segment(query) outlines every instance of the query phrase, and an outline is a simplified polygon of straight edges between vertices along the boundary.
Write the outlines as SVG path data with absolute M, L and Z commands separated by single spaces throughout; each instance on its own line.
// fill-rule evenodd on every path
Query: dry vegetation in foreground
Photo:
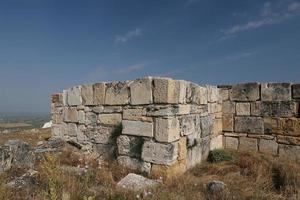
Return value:
M 36 183 L 35 186 L 25 189 L 12 189 L 2 184 L 7 182 L 14 176 L 21 176 L 25 171 L 21 169 L 13 169 L 8 172 L 1 175 L 0 199 L 6 200 L 29 199 L 45 199 L 56 200 L 64 198 L 74 200 L 92 200 L 96 199 L 117 200 L 144 199 L 157 199 L 161 200 L 178 199 L 196 200 L 207 199 L 236 199 L 240 200 L 247 199 L 270 199 L 274 200 L 289 199 L 300 199 L 300 166 L 294 162 L 280 159 L 275 157 L 258 153 L 235 152 L 227 151 L 233 156 L 233 160 L 229 161 L 207 162 L 197 166 L 187 172 L 183 175 L 167 181 L 159 187 L 147 190 L 147 197 L 144 197 L 145 191 L 136 192 L 123 190 L 116 187 L 116 183 L 123 177 L 127 175 L 129 171 L 113 163 L 100 165 L 90 158 L 84 158 L 79 154 L 69 149 L 59 154 L 48 154 L 42 157 L 37 167 Z M 205 184 L 212 180 L 220 180 L 227 184 L 227 189 L 216 196 L 209 196 L 205 189 Z M 79 173 L 75 173 L 71 170 L 63 170 L 65 165 L 78 166 L 85 166 L 83 171 Z

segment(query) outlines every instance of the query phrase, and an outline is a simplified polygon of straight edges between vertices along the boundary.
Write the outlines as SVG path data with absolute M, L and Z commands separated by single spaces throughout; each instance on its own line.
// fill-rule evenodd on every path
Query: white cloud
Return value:
M 242 24 L 235 25 L 227 29 L 223 30 L 221 30 L 222 34 L 220 40 L 223 40 L 235 37 L 238 33 L 246 31 L 254 30 L 259 28 L 275 24 L 278 24 L 293 17 L 299 13 L 300 9 L 300 4 L 299 2 L 295 2 L 285 5 L 282 9 L 282 6 L 275 6 L 269 2 L 268 2 L 263 5 L 260 13 L 256 18 L 255 20 L 251 20 Z
M 115 42 L 118 43 L 122 43 L 126 42 L 131 39 L 135 37 L 141 36 L 143 34 L 142 29 L 138 28 L 135 29 L 128 32 L 124 35 L 116 35 L 115 38 Z

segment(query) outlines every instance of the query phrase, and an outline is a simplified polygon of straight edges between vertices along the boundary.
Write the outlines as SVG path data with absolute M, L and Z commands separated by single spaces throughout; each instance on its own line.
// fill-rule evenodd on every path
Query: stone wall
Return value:
M 287 157 L 296 160 L 300 160 L 300 113 L 299 109 L 300 95 L 300 84 L 280 83 L 247 83 L 228 86 L 219 86 L 220 91 L 223 101 L 223 115 L 222 119 L 223 123 L 224 141 L 225 148 L 260 151 Z
M 210 149 L 222 148 L 222 101 L 217 86 L 200 85 L 182 80 L 174 80 L 167 78 L 146 77 L 132 81 L 105 83 L 99 83 L 76 86 L 52 96 L 52 131 L 53 137 L 59 137 L 79 145 L 85 150 L 99 153 L 109 159 L 115 158 L 122 165 L 147 173 L 154 173 L 163 171 L 182 172 L 200 162 L 206 158 Z

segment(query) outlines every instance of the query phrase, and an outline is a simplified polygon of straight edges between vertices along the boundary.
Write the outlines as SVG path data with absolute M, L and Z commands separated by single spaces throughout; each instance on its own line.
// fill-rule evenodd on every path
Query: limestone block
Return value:
M 264 126 L 263 119 L 260 117 L 235 117 L 235 132 L 242 133 L 260 134 L 263 134 L 264 132 Z
M 300 84 L 293 84 L 292 87 L 292 95 L 294 99 L 300 99 Z
M 239 140 L 239 150 L 246 151 L 257 151 L 258 149 L 258 143 L 256 138 L 240 137 Z
M 106 85 L 103 83 L 95 83 L 93 86 L 93 101 L 95 105 L 103 105 L 105 102 L 105 97 Z
M 185 115 L 190 114 L 190 109 L 191 109 L 190 105 L 180 105 L 168 106 L 164 106 L 150 105 L 145 108 L 146 115 L 149 116 L 157 117 L 160 116 L 168 116 Z
M 186 94 L 187 86 L 187 82 L 183 80 L 176 80 L 175 86 L 175 90 L 178 92 L 175 92 L 175 98 L 178 98 L 178 103 L 186 103 Z
M 285 135 L 294 136 L 300 136 L 300 119 L 298 118 L 276 118 L 272 117 L 274 118 L 264 118 L 264 129 L 265 133 L 270 134 L 274 133 L 275 134 Z
M 159 142 L 167 142 L 167 143 L 175 141 L 179 139 L 180 137 L 180 129 L 179 120 L 176 118 L 156 118 L 155 123 L 155 139 Z
M 236 101 L 256 101 L 260 99 L 260 85 L 257 83 L 244 83 L 246 84 L 241 84 L 233 85 L 232 87 L 231 100 Z
M 262 102 L 261 108 L 262 116 L 269 117 L 267 116 L 274 117 L 290 117 L 297 116 L 297 104 L 294 102 L 289 101 L 287 102 Z
M 222 119 L 222 127 L 223 131 L 227 131 L 232 132 L 234 131 L 234 121 L 233 114 L 223 114 Z
M 187 99 L 188 103 L 190 103 L 199 105 L 203 104 L 207 104 L 208 100 L 208 94 L 207 87 L 205 86 L 200 86 L 196 84 L 192 83 L 189 83 L 187 86 Z
M 59 124 L 63 122 L 63 114 L 61 113 L 56 113 L 52 114 L 52 123 L 55 124 Z
M 94 105 L 94 101 L 93 97 L 94 99 L 93 90 L 93 85 L 91 84 L 85 84 L 87 85 L 82 85 L 81 87 L 82 103 L 84 105 Z
M 142 151 L 142 158 L 144 161 L 154 163 L 154 164 L 171 165 L 177 160 L 178 154 L 178 144 L 177 142 L 173 143 L 161 144 L 163 143 L 157 143 L 148 141 L 144 143 Z
M 251 102 L 250 106 L 251 108 L 251 116 L 261 116 L 261 102 Z
M 85 118 L 85 123 L 86 125 L 95 126 L 97 123 L 97 115 L 95 113 L 91 112 L 87 112 Z
M 81 105 L 82 104 L 81 87 L 82 86 L 76 86 L 72 88 L 67 91 L 67 95 L 68 105 L 73 106 Z
M 208 106 L 208 112 L 209 114 L 222 112 L 222 104 L 218 103 L 209 103 Z
M 239 142 L 238 138 L 234 137 L 225 137 L 225 148 L 229 149 L 233 149 L 237 150 L 238 148 Z
M 77 140 L 79 143 L 83 143 L 87 141 L 87 138 L 85 134 L 86 128 L 84 125 L 79 125 L 77 129 Z
M 223 135 L 219 135 L 216 137 L 211 138 L 210 145 L 210 150 L 218 149 L 222 149 L 223 147 Z
M 132 105 L 136 105 L 151 104 L 152 102 L 152 79 L 151 77 L 147 77 L 145 78 L 139 79 L 130 84 L 131 103 Z
M 222 134 L 222 119 L 214 119 L 213 126 L 212 134 L 215 136 Z
M 290 101 L 291 99 L 291 84 L 289 83 L 265 83 L 261 84 L 261 100 L 264 101 Z
M 209 154 L 210 148 L 210 137 L 204 137 L 206 138 L 201 138 L 200 145 L 202 149 L 202 153 L 201 151 L 202 154 L 201 159 L 202 161 L 206 160 Z
M 286 158 L 297 161 L 298 163 L 300 160 L 300 146 L 296 146 L 288 145 L 279 144 L 279 156 L 285 158 Z
M 207 104 L 205 105 L 190 105 L 190 114 L 200 114 L 202 116 L 207 116 L 208 114 L 208 106 Z
M 78 113 L 78 121 L 80 124 L 84 124 L 85 122 L 85 112 L 83 110 L 79 110 Z
M 99 114 L 106 113 L 122 113 L 123 109 L 122 106 L 95 106 L 97 107 L 93 107 L 92 110 L 94 112 Z
M 113 82 L 106 85 L 107 89 L 106 87 L 105 104 L 108 105 L 124 105 L 129 103 L 129 90 L 128 83 L 126 82 Z
M 63 94 L 61 93 L 56 93 L 58 94 L 53 94 L 51 97 L 51 101 L 54 105 L 55 107 L 59 107 L 63 106 Z
M 208 96 L 208 102 L 217 102 L 221 100 L 220 93 L 219 94 L 219 89 L 215 86 L 209 86 L 211 85 L 207 86 Z
M 117 159 L 118 163 L 121 165 L 133 170 L 136 170 L 145 173 L 150 174 L 151 168 L 151 164 L 146 162 L 144 162 L 138 159 L 129 157 L 130 156 L 119 156 Z
M 57 138 L 63 138 L 66 133 L 66 124 L 52 124 L 51 129 L 51 133 L 52 137 Z
M 141 158 L 142 146 L 144 142 L 142 138 L 133 136 L 122 135 L 117 138 L 118 155 L 124 155 L 132 157 Z
M 63 106 L 68 106 L 68 90 L 63 90 Z
M 154 99 L 154 103 L 166 103 L 173 104 L 184 103 L 180 101 L 184 101 L 184 94 L 185 88 L 186 86 L 184 81 L 177 81 L 167 78 L 154 78 L 154 82 L 153 80 L 154 86 L 153 95 Z
M 193 146 L 193 147 L 188 149 L 187 152 L 187 168 L 189 169 L 200 163 L 201 163 L 202 157 L 202 149 L 200 145 L 195 145 L 197 146 Z
M 186 137 L 182 137 L 179 139 L 178 146 L 178 156 L 177 160 L 180 162 L 186 162 L 187 154 L 187 139 Z
M 213 125 L 214 121 L 211 116 L 206 116 L 208 117 L 202 117 L 200 118 L 201 132 L 201 137 L 203 138 L 208 136 L 212 134 L 213 129 Z
M 245 116 L 250 116 L 250 103 L 238 103 L 240 102 L 236 103 L 236 115 Z
M 146 110 L 142 108 L 124 108 L 123 113 L 123 119 L 127 120 L 142 121 L 146 121 L 151 122 L 154 120 L 150 117 L 145 116 L 146 114 Z
M 65 108 L 63 109 L 64 121 L 67 122 L 72 122 L 77 123 L 78 121 L 78 112 L 76 108 L 70 107 L 69 108 Z
M 222 89 L 224 88 L 220 89 L 219 90 L 222 101 L 228 101 L 229 99 L 229 91 L 231 90 L 227 89 Z
M 90 140 L 94 143 L 99 144 L 110 144 L 116 141 L 112 141 L 113 139 L 113 135 L 115 132 L 115 127 L 99 126 L 97 127 L 92 129 L 88 129 L 87 133 L 86 134 Z
M 278 135 L 277 138 L 277 142 L 281 144 L 294 145 L 300 146 L 300 137 L 296 137 L 286 136 Z
M 228 102 L 223 102 L 223 109 L 222 107 L 223 113 L 228 114 L 234 114 L 235 112 L 235 103 L 230 101 L 226 101 Z
M 68 123 L 67 126 L 67 135 L 70 136 L 75 136 L 76 138 L 77 134 L 77 125 L 74 123 Z
M 122 115 L 120 114 L 99 114 L 98 119 L 98 123 L 108 125 L 117 125 L 121 123 L 122 121 Z
M 143 136 L 148 137 L 153 137 L 153 123 L 148 122 L 134 121 L 127 120 L 123 120 L 122 123 L 123 128 L 122 133 L 122 134 L 129 135 Z
M 274 140 L 270 140 L 260 139 L 259 142 L 259 151 L 264 152 L 262 153 L 277 154 L 278 149 L 278 145 L 276 141 Z
M 196 132 L 195 123 L 196 118 L 195 117 L 194 115 L 186 115 L 188 116 L 183 116 L 179 118 L 180 126 L 180 135 L 184 136 L 192 134 Z

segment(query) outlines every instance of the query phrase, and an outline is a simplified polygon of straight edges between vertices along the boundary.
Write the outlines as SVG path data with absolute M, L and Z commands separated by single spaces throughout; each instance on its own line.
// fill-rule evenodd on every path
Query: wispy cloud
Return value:
M 132 72 L 139 71 L 145 68 L 146 66 L 146 64 L 144 63 L 140 64 L 138 64 L 123 68 L 117 69 L 111 72 L 114 74 L 128 74 Z
M 118 43 L 124 43 L 131 39 L 135 37 L 141 36 L 143 33 L 142 29 L 141 28 L 137 28 L 135 29 L 130 31 L 123 35 L 116 35 L 115 38 L 115 42 Z
M 274 5 L 270 2 L 266 2 L 262 7 L 261 10 L 255 20 L 251 20 L 247 22 L 240 24 L 235 25 L 227 29 L 223 30 L 221 30 L 222 34 L 220 40 L 224 40 L 235 37 L 238 33 L 252 30 L 271 25 L 276 24 L 278 24 L 286 20 L 291 18 L 300 13 L 300 2 L 295 2 L 287 4 L 283 6 L 278 6 Z

